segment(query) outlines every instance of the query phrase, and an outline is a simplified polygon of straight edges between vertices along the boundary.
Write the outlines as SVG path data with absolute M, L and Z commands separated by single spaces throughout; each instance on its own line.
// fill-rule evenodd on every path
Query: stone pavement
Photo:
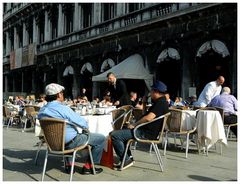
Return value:
M 145 181 L 226 181 L 233 181 L 237 182 L 238 177 L 237 170 L 237 142 L 235 138 L 227 142 L 229 143 L 227 147 L 223 146 L 223 155 L 220 155 L 220 145 L 217 146 L 217 150 L 213 149 L 210 149 L 208 157 L 202 153 L 198 154 L 195 144 L 190 145 L 188 159 L 185 158 L 185 150 L 182 150 L 173 146 L 167 149 L 167 155 L 162 157 L 164 162 L 164 171 L 160 172 L 155 153 L 149 153 L 149 145 L 145 145 L 137 144 L 137 149 L 133 151 L 133 155 L 136 162 L 133 166 L 123 171 L 116 171 L 106 167 L 101 167 L 104 169 L 103 173 L 96 175 L 81 175 L 79 171 L 82 165 L 81 159 L 77 157 L 77 171 L 73 176 L 73 181 Z M 11 127 L 7 130 L 4 126 L 2 130 L 3 134 L 3 181 L 40 181 L 45 153 L 45 147 L 42 148 L 39 156 L 38 165 L 34 165 L 34 160 L 37 148 L 36 145 L 38 138 L 34 137 L 33 131 L 21 132 L 21 128 Z M 45 178 L 45 181 L 69 181 L 69 175 L 64 172 L 62 160 L 60 157 L 49 157 Z M 162 148 L 160 148 L 161 155 L 163 153 Z

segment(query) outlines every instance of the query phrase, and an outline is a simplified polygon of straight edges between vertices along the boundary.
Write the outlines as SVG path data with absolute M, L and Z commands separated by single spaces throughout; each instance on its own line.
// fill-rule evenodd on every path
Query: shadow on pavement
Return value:
M 211 178 L 203 176 L 197 175 L 188 175 L 190 179 L 191 178 L 198 181 L 220 181 L 212 178 Z

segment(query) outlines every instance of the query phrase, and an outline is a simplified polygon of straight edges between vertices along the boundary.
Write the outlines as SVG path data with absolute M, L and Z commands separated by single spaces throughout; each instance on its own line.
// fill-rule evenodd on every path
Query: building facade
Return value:
M 80 93 L 80 89 L 84 87 L 94 96 L 99 96 L 104 88 L 104 84 L 97 82 L 92 82 L 92 76 L 97 75 L 118 64 L 128 57 L 136 53 L 142 56 L 145 68 L 153 75 L 153 80 L 160 80 L 166 83 L 172 96 L 181 96 L 185 98 L 193 94 L 199 94 L 206 83 L 215 80 L 218 75 L 223 75 L 226 80 L 225 84 L 232 89 L 233 94 L 237 95 L 237 3 L 3 3 L 3 90 L 4 94 L 11 92 L 21 92 L 38 94 L 44 92 L 44 88 L 48 83 L 53 82 L 64 84 L 64 72 L 66 65 L 70 63 L 74 70 L 72 91 L 75 98 Z M 142 93 L 142 81 L 127 80 L 128 89 Z

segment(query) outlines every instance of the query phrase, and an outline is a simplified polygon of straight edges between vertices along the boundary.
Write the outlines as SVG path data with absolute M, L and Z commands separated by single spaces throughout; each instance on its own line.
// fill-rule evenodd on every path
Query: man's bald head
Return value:
M 223 76 L 219 76 L 217 79 L 217 85 L 220 85 L 218 86 L 223 85 L 224 81 L 225 83 L 225 78 Z

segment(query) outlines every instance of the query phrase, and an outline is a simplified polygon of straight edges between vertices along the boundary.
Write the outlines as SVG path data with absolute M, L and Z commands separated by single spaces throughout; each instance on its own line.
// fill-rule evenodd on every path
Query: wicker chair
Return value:
M 132 114 L 133 114 L 133 118 L 136 122 L 137 121 L 143 116 L 143 110 L 142 109 L 134 108 Z
M 225 132 L 227 140 L 228 140 L 230 134 L 230 130 L 232 126 L 237 126 L 237 121 L 236 123 L 230 124 L 224 124 Z
M 37 106 L 30 105 L 26 105 L 24 109 L 25 109 L 24 117 L 22 118 L 23 120 L 24 125 L 23 128 L 22 132 L 24 132 L 26 130 L 27 126 L 28 119 L 31 123 L 31 127 L 35 125 L 36 117 L 38 113 L 39 109 Z
M 132 143 L 132 142 L 136 142 L 135 141 L 147 144 L 151 144 L 154 149 L 160 167 L 160 171 L 163 171 L 163 162 L 157 144 L 160 144 L 162 140 L 163 130 L 164 132 L 165 125 L 170 114 L 171 113 L 167 113 L 163 115 L 156 118 L 151 121 L 147 122 L 137 125 L 134 129 L 134 139 L 132 139 L 128 140 L 125 150 L 125 151 L 122 163 L 121 164 L 120 170 L 123 170 L 123 168 L 126 157 L 129 147 Z M 154 122 L 161 119 L 165 119 L 163 121 L 163 125 L 161 130 L 160 130 L 158 138 L 153 140 L 148 139 L 144 139 L 137 137 L 136 133 L 137 129 L 146 125 Z
M 113 120 L 112 124 L 113 128 L 113 130 L 118 130 L 122 129 L 123 126 L 125 122 L 126 117 L 125 114 L 126 110 L 124 109 L 113 109 L 115 110 L 111 111 L 112 112 Z
M 13 125 L 13 122 L 20 122 L 20 115 L 19 117 L 18 113 L 12 113 L 17 111 L 14 107 L 6 105 L 3 105 L 3 117 L 4 123 L 7 123 L 7 129 L 10 128 L 8 127 Z
M 125 120 L 124 124 L 129 124 L 131 120 L 132 116 L 133 106 L 131 105 L 125 105 L 118 108 L 121 109 L 125 109 Z
M 36 113 L 39 112 L 39 111 L 41 107 L 36 105 L 32 105 L 32 107 L 34 107 Z
M 170 109 L 170 113 L 171 113 L 170 117 L 169 117 L 165 127 L 166 133 L 165 131 L 164 148 L 164 155 L 166 155 L 166 150 L 168 138 L 169 133 L 170 134 L 174 135 L 174 140 L 176 145 L 176 135 L 186 135 L 186 148 L 185 155 L 186 159 L 188 157 L 189 139 L 189 135 L 193 133 L 196 133 L 196 125 L 189 130 L 183 130 L 182 125 L 183 127 L 182 113 L 186 113 L 191 119 L 192 117 L 194 122 L 195 121 L 197 120 L 191 116 L 191 115 L 186 112 L 183 111 L 179 109 Z M 183 142 L 181 142 L 182 144 L 182 149 L 183 147 Z M 195 140 L 196 142 L 197 144 L 197 140 Z M 197 146 L 198 148 L 198 143 Z M 196 137 L 197 139 L 197 136 Z
M 84 144 L 80 146 L 73 149 L 67 150 L 65 150 L 65 131 L 67 122 L 63 120 L 54 118 L 45 118 L 40 120 L 40 124 L 43 131 L 45 141 L 47 145 L 46 155 L 45 158 L 42 176 L 42 182 L 44 179 L 48 159 L 48 155 L 56 156 L 69 157 L 73 156 L 73 160 L 71 168 L 70 181 L 72 181 L 73 172 L 74 168 L 74 164 L 77 151 L 82 150 L 88 148 L 89 153 L 90 157 L 91 163 L 93 166 L 93 173 L 96 174 L 93 160 L 91 151 L 91 147 L 88 143 L 90 138 L 88 129 L 87 131 L 86 129 L 85 131 L 88 136 L 87 142 Z M 73 155 L 68 155 L 71 154 Z

